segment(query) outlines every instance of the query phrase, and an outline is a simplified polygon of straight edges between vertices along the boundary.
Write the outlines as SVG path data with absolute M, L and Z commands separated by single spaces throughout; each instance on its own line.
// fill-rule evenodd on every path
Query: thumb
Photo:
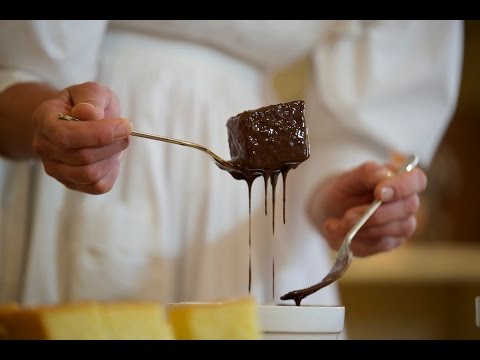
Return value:
M 104 111 L 96 106 L 88 102 L 82 102 L 75 105 L 71 110 L 72 116 L 82 120 L 99 120 L 104 118 Z
M 81 84 L 70 86 L 68 90 L 73 106 L 71 110 L 73 116 L 83 120 L 97 120 L 105 118 L 105 110 L 113 105 L 118 108 L 118 102 L 114 101 L 115 95 L 110 89 L 94 82 L 87 82 Z M 113 117 L 119 117 L 119 108 L 112 112 L 118 114 L 109 114 Z

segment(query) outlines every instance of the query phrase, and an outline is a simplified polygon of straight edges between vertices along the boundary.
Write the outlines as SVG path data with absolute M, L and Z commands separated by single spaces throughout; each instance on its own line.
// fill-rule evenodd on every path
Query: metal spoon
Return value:
M 137 131 L 133 130 L 131 133 L 132 136 L 135 136 L 175 144 L 194 148 L 203 152 L 209 155 L 214 161 L 217 166 L 224 170 L 231 172 L 240 172 L 238 168 L 228 161 L 222 158 L 209 149 L 204 146 L 191 142 L 183 140 L 162 136 L 154 134 Z M 81 120 L 69 115 L 63 114 L 58 114 L 58 118 L 62 120 L 73 121 L 81 121 Z
M 352 240 L 356 234 L 375 211 L 379 208 L 382 203 L 382 200 L 375 200 L 346 235 L 339 250 L 334 264 L 330 271 L 319 283 L 303 289 L 292 291 L 280 297 L 281 300 L 286 300 L 293 299 L 298 307 L 300 304 L 301 300 L 307 296 L 336 281 L 345 274 L 351 263 L 353 257 L 353 253 L 350 246 Z M 419 159 L 417 155 L 411 154 L 405 161 L 397 173 L 405 172 L 409 172 L 417 166 Z

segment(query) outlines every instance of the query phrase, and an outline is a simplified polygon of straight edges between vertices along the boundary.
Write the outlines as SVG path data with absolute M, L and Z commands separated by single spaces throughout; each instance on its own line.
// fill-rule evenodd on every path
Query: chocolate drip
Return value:
M 272 298 L 274 301 L 275 297 L 275 261 L 273 256 L 272 261 Z
M 276 172 L 270 175 L 270 179 L 272 187 L 272 234 L 276 233 L 275 232 L 275 216 L 276 186 L 279 174 L 280 173 Z M 272 253 L 273 251 L 272 260 L 272 297 L 274 300 L 275 292 L 275 267 L 274 246 L 274 241 L 272 244 Z
M 272 232 L 275 233 L 275 200 L 276 186 L 280 172 L 282 173 L 283 185 L 283 222 L 286 222 L 285 210 L 286 194 L 286 179 L 288 171 L 295 168 L 302 162 L 309 158 L 310 152 L 304 109 L 304 101 L 299 100 L 290 102 L 272 105 L 244 112 L 232 117 L 227 121 L 228 137 L 231 159 L 228 163 L 232 166 L 222 168 L 230 173 L 236 180 L 244 180 L 248 183 L 249 195 L 249 294 L 251 290 L 251 188 L 255 179 L 260 176 L 264 177 L 265 197 L 265 215 L 267 215 L 267 191 L 269 178 L 272 188 Z M 272 262 L 273 296 L 275 291 L 275 261 L 273 256 Z
M 286 201 L 286 182 L 287 176 L 289 169 L 285 168 L 282 168 L 282 174 L 283 192 L 283 222 L 285 225 L 286 221 L 286 205 L 285 207 Z
M 265 215 L 267 215 L 267 197 L 268 181 L 268 174 L 264 173 L 266 174 L 263 174 L 264 182 L 265 201 Z
M 251 292 L 251 282 L 252 278 L 251 273 L 251 192 L 253 181 L 254 179 L 250 180 L 247 180 L 248 189 L 249 205 L 249 275 L 248 290 L 250 294 Z
M 280 173 L 276 172 L 270 175 L 270 179 L 272 187 L 272 232 L 274 235 L 275 231 L 275 212 L 276 192 L 276 186 L 279 174 Z

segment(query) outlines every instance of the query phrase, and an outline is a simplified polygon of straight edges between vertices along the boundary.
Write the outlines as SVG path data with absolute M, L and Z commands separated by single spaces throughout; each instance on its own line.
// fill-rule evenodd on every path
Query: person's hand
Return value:
M 332 177 L 316 188 L 309 204 L 308 211 L 310 218 L 315 226 L 327 240 L 332 249 L 337 250 L 348 232 L 374 199 L 381 199 L 383 203 L 357 233 L 351 244 L 353 252 L 355 256 L 363 257 L 390 250 L 399 246 L 414 233 L 417 224 L 416 216 L 420 203 L 419 194 L 425 190 L 427 185 L 427 175 L 418 167 L 409 172 L 393 175 L 399 166 L 392 163 L 384 165 L 373 162 L 366 162 L 358 167 Z
M 128 147 L 132 126 L 130 122 L 120 118 L 120 107 L 117 97 L 113 91 L 96 83 L 89 82 L 71 86 L 63 90 L 53 99 L 43 102 L 35 111 L 32 118 L 34 131 L 33 148 L 36 155 L 41 159 L 46 173 L 56 179 L 70 189 L 92 194 L 101 194 L 110 191 L 119 173 L 120 163 L 120 153 Z M 58 113 L 70 115 L 82 120 L 78 122 L 59 120 Z

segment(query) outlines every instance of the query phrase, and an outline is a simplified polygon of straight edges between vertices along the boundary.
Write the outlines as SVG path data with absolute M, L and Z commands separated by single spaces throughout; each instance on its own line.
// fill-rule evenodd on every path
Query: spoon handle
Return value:
M 227 169 L 232 168 L 231 164 L 209 149 L 199 144 L 183 140 L 158 135 L 144 132 L 141 132 L 133 130 L 131 133 L 132 136 L 140 137 L 155 140 L 174 144 L 194 148 L 198 150 L 202 151 L 210 156 L 215 161 L 217 165 L 221 166 L 223 169 Z M 58 118 L 62 120 L 73 121 L 81 121 L 81 120 L 69 115 L 59 113 Z
M 167 137 L 149 133 L 132 130 L 130 135 L 155 140 L 162 141 L 175 144 L 187 146 L 199 148 L 204 148 L 201 145 L 190 142 L 183 140 Z M 58 118 L 63 120 L 72 121 L 82 121 L 70 115 L 62 114 L 58 114 Z

